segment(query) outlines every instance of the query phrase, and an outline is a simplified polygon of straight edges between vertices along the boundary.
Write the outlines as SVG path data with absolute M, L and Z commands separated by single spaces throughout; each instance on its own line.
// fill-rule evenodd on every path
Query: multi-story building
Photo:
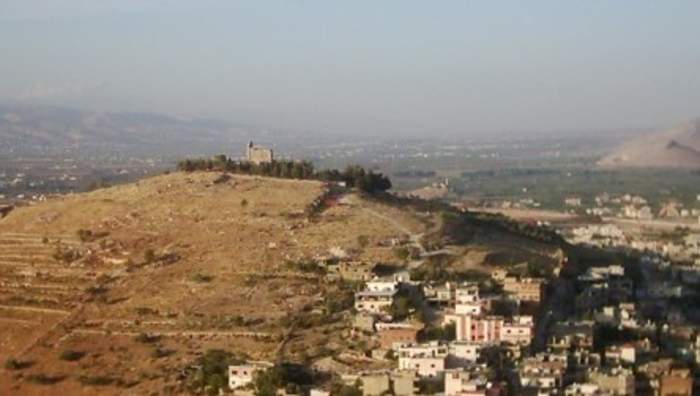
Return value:
M 246 147 L 246 159 L 250 162 L 256 164 L 266 163 L 270 163 L 274 161 L 274 155 L 273 150 L 259 146 L 253 144 L 252 140 Z
M 399 289 L 399 282 L 394 279 L 381 279 L 377 278 L 366 282 L 365 290 L 355 293 L 355 309 L 361 312 L 366 312 L 376 314 L 382 314 L 387 312 L 394 302 L 395 297 Z
M 589 381 L 592 383 L 597 385 L 602 391 L 606 391 L 615 396 L 635 396 L 635 375 L 630 369 L 615 368 L 610 370 L 602 370 L 594 371 L 589 374 Z
M 455 292 L 455 313 L 460 314 L 481 315 L 483 303 L 480 298 L 478 285 L 469 285 L 457 288 Z
M 530 343 L 532 338 L 533 324 L 532 317 L 526 316 L 517 316 L 507 322 L 503 316 L 477 316 L 466 314 L 454 314 L 452 315 L 447 315 L 445 319 L 448 322 L 455 323 L 456 339 L 459 341 L 466 341 L 483 344 L 506 343 L 526 345 Z
M 466 341 L 454 341 L 449 344 L 449 363 L 451 367 L 465 367 L 474 363 L 478 360 L 480 351 L 483 345 Z
M 563 322 L 555 324 L 551 331 L 551 335 L 548 340 L 548 346 L 555 349 L 569 349 L 572 347 L 587 349 L 593 348 L 594 332 L 594 322 L 580 321 L 582 322 Z
M 421 344 L 410 344 L 402 346 L 398 348 L 398 365 L 400 370 L 415 370 L 418 375 L 422 377 L 435 378 L 441 377 L 445 369 L 449 351 L 447 346 L 436 342 Z
M 506 277 L 503 281 L 503 289 L 504 291 L 520 301 L 532 303 L 539 303 L 544 299 L 546 280 L 542 278 L 528 278 Z
M 629 343 L 627 344 L 615 345 L 607 347 L 604 355 L 606 364 L 612 365 L 629 364 L 634 364 L 636 360 L 636 345 Z
M 535 389 L 540 393 L 548 394 L 555 391 L 561 387 L 563 383 L 567 367 L 567 359 L 565 355 L 547 354 L 540 354 L 523 360 L 518 370 L 519 380 L 519 385 L 521 389 Z
M 366 312 L 374 314 L 385 314 L 392 305 L 397 292 L 395 291 L 371 291 L 366 290 L 355 293 L 355 310 L 362 312 Z
M 533 318 L 530 316 L 516 316 L 510 321 L 505 321 L 502 327 L 500 342 L 516 345 L 529 345 L 532 340 L 534 325 Z

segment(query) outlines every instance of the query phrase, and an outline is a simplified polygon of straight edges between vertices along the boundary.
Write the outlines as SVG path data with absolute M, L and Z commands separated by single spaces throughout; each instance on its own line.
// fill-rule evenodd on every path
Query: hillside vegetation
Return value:
M 399 255 L 392 241 L 401 240 L 407 246 L 418 242 L 424 250 L 454 248 L 449 271 L 489 271 L 488 254 L 518 250 L 518 260 L 538 261 L 557 256 L 558 246 L 508 229 L 489 228 L 483 223 L 468 221 L 455 229 L 445 222 L 444 207 L 418 206 L 384 197 L 368 197 L 352 189 L 332 190 L 321 181 L 272 178 L 214 172 L 178 172 L 84 194 L 69 195 L 14 210 L 0 222 L 0 356 L 7 359 L 0 373 L 0 394 L 88 394 L 148 394 L 154 391 L 186 394 L 191 367 L 211 350 L 227 350 L 237 358 L 302 363 L 364 348 L 348 337 L 354 284 L 327 279 L 323 259 L 385 264 L 406 268 L 411 257 Z M 459 227 L 471 227 L 471 238 L 450 239 L 463 231 Z M 425 268 L 439 264 L 426 259 Z M 431 237 L 437 246 L 427 246 Z

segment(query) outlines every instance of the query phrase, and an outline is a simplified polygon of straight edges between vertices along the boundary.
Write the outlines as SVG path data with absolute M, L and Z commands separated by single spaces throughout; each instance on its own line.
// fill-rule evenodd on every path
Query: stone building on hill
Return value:
M 273 150 L 260 146 L 256 146 L 251 140 L 246 148 L 246 159 L 250 162 L 256 164 L 267 163 L 271 163 L 274 159 L 274 155 Z

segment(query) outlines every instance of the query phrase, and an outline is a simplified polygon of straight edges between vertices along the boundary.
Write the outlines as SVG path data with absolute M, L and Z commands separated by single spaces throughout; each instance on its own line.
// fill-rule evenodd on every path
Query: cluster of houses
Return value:
M 615 217 L 627 219 L 642 220 L 652 220 L 656 218 L 675 220 L 684 220 L 697 219 L 700 223 L 700 208 L 687 208 L 679 202 L 672 199 L 660 205 L 660 208 L 655 212 L 646 198 L 636 195 L 627 194 L 617 197 L 612 197 L 606 193 L 602 193 L 595 197 L 595 204 L 585 209 L 585 213 L 589 215 L 604 217 Z M 581 198 L 577 197 L 567 197 L 564 201 L 566 207 L 574 210 L 583 206 L 583 202 Z
M 569 241 L 626 253 L 636 250 L 643 257 L 635 263 L 590 266 L 576 273 L 550 279 L 516 276 L 503 269 L 495 269 L 486 280 L 467 282 L 414 281 L 407 270 L 378 278 L 373 264 L 339 259 L 326 267 L 328 278 L 351 280 L 360 285 L 354 295 L 353 317 L 348 339 L 361 341 L 366 347 L 349 355 L 329 357 L 312 365 L 313 369 L 334 374 L 345 384 L 366 396 L 395 395 L 493 396 L 508 395 L 565 396 L 646 395 L 693 395 L 695 368 L 700 362 L 700 334 L 695 323 L 700 323 L 700 305 L 696 309 L 693 302 L 700 301 L 700 262 L 681 266 L 661 250 L 641 249 L 614 224 L 593 224 L 573 229 Z M 266 369 L 266 363 L 252 362 L 248 365 L 231 367 L 229 374 L 231 389 L 240 389 L 251 382 L 256 371 Z M 700 257 L 700 235 L 688 234 L 679 242 L 681 251 L 689 257 Z M 330 389 L 322 387 L 311 391 L 312 396 L 330 396 Z M 630 197 L 630 202 L 642 202 L 640 197 Z
M 485 359 L 485 353 L 494 348 L 505 348 L 510 356 L 522 356 L 527 353 L 534 337 L 535 321 L 533 314 L 544 299 L 546 280 L 537 278 L 520 278 L 509 276 L 503 271 L 495 271 L 492 279 L 500 285 L 498 293 L 482 294 L 478 283 L 466 282 L 452 282 L 440 283 L 412 281 L 408 272 L 401 272 L 385 277 L 369 277 L 368 269 L 358 263 L 346 266 L 357 268 L 352 272 L 342 264 L 336 271 L 353 279 L 365 279 L 362 288 L 355 293 L 354 315 L 350 337 L 366 340 L 371 347 L 366 360 L 380 363 L 380 368 L 367 369 L 361 366 L 336 370 L 348 385 L 360 384 L 363 395 L 412 395 L 423 393 L 420 385 L 426 383 L 435 385 L 443 395 L 507 395 L 507 386 Z M 246 365 L 229 367 L 229 384 L 232 390 L 244 388 L 252 382 L 255 373 L 268 367 L 266 363 L 252 362 Z M 399 317 L 395 308 L 400 300 L 410 302 L 410 314 Z M 425 334 L 430 327 L 443 330 L 437 338 Z M 495 306 L 509 307 L 512 313 L 496 312 Z M 418 320 L 415 315 L 419 310 L 427 316 Z M 312 394 L 319 396 L 327 394 L 316 389 Z
M 567 236 L 572 243 L 581 244 L 626 252 L 639 252 L 664 257 L 674 261 L 688 263 L 697 267 L 697 271 L 700 271 L 700 234 L 689 230 L 671 233 L 667 233 L 666 237 L 661 238 L 653 234 L 638 233 L 634 235 L 626 233 L 614 224 L 588 224 L 571 229 Z
M 676 289 L 672 280 L 679 276 L 658 260 L 643 260 L 636 275 L 630 274 L 627 267 L 620 265 L 591 267 L 570 279 L 566 287 L 553 280 L 513 276 L 502 270 L 494 270 L 487 282 L 496 287 L 483 287 L 484 282 L 426 282 L 411 280 L 408 271 L 384 277 L 373 277 L 371 270 L 362 268 L 350 273 L 348 268 L 338 268 L 339 273 L 365 280 L 355 294 L 353 317 L 349 338 L 363 340 L 367 348 L 356 364 L 349 364 L 347 359 L 325 358 L 324 364 L 313 368 L 330 371 L 365 396 L 435 394 L 449 396 L 550 395 L 692 395 L 694 380 L 693 366 L 700 360 L 700 337 L 686 311 L 680 312 L 672 303 L 688 293 Z M 256 371 L 268 369 L 269 363 L 252 362 L 229 368 L 229 383 L 232 390 L 250 385 Z M 311 391 L 312 396 L 330 396 L 330 389 L 318 388 Z M 401 313 L 397 306 L 407 306 L 409 311 Z
M 505 348 L 511 356 L 521 356 L 529 347 L 534 336 L 535 321 L 531 311 L 535 311 L 544 297 L 546 282 L 542 279 L 509 277 L 503 270 L 493 273 L 493 281 L 499 283 L 501 291 L 497 293 L 482 294 L 478 283 L 448 283 L 412 282 L 405 273 L 388 278 L 368 280 L 363 290 L 356 292 L 354 331 L 377 341 L 371 354 L 374 359 L 384 359 L 388 356 L 395 360 L 394 369 L 354 373 L 346 377 L 351 383 L 360 378 L 364 395 L 400 394 L 411 395 L 418 393 L 417 382 L 439 383 L 444 395 L 507 395 L 507 386 L 497 378 L 495 370 L 486 362 L 484 354 L 494 348 Z M 397 321 L 390 308 L 402 296 L 407 296 L 431 316 L 433 320 L 413 321 Z M 436 325 L 448 330 L 448 335 L 434 339 L 425 336 L 427 327 Z M 411 382 L 403 387 L 404 393 L 397 393 L 396 380 Z M 512 313 L 496 312 L 495 306 L 512 306 Z
M 656 277 L 650 274 L 640 274 L 640 279 L 634 280 L 620 264 L 598 267 L 592 267 L 575 279 L 574 311 L 567 321 L 558 322 L 549 330 L 548 351 L 539 353 L 525 361 L 520 374 L 536 373 L 527 381 L 540 384 L 540 394 L 560 394 L 561 384 L 571 384 L 562 391 L 566 395 L 693 395 L 693 375 L 690 369 L 699 359 L 698 338 L 693 326 L 680 325 L 675 331 L 685 327 L 685 331 L 678 335 L 668 323 L 671 319 L 671 295 L 653 292 L 658 285 Z

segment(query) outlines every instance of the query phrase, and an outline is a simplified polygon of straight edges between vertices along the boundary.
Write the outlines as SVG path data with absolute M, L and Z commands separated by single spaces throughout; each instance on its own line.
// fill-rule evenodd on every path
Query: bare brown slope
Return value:
M 0 368 L 0 394 L 152 394 L 182 385 L 176 374 L 204 351 L 215 347 L 246 354 L 255 359 L 300 359 L 347 348 L 346 323 L 342 318 L 295 330 L 288 340 L 293 319 L 312 315 L 325 306 L 325 296 L 337 292 L 337 285 L 326 282 L 319 275 L 288 268 L 285 262 L 328 252 L 333 247 L 358 251 L 358 260 L 385 261 L 392 259 L 392 249 L 378 246 L 379 241 L 425 230 L 421 222 L 409 212 L 356 198 L 351 206 L 335 205 L 310 223 L 302 213 L 324 192 L 323 183 L 240 176 L 227 179 L 215 173 L 176 173 L 90 193 L 61 197 L 30 207 L 19 208 L 0 221 L 0 363 L 9 357 L 32 363 L 31 367 L 13 371 Z M 86 353 L 78 362 L 61 359 L 61 354 L 67 350 Z M 138 333 L 159 335 L 156 342 L 139 342 Z M 362 249 L 357 235 L 367 235 L 369 244 Z M 79 251 L 81 258 L 63 260 L 61 256 Z M 53 386 L 40 383 L 55 380 Z M 92 382 L 107 383 L 96 387 Z
M 363 348 L 348 335 L 351 321 L 347 305 L 329 315 L 327 301 L 352 303 L 352 287 L 327 280 L 324 276 L 286 263 L 323 254 L 336 247 L 355 254 L 355 261 L 399 264 L 389 240 L 407 240 L 410 246 L 441 227 L 440 212 L 427 211 L 378 199 L 368 199 L 351 192 L 310 220 L 303 212 L 323 195 L 326 186 L 316 181 L 298 181 L 235 175 L 226 177 L 215 171 L 164 175 L 121 186 L 57 198 L 33 206 L 16 209 L 0 221 L 0 364 L 9 357 L 32 365 L 19 369 L 0 369 L 0 394 L 54 395 L 186 394 L 180 373 L 207 349 L 226 349 L 251 359 L 305 361 Z M 436 257 L 448 255 L 456 270 L 491 270 L 483 264 L 495 255 L 511 263 L 554 261 L 559 254 L 555 247 L 475 225 L 469 229 L 476 237 L 458 246 L 450 246 Z M 61 358 L 67 350 L 85 354 L 77 360 Z
M 636 167 L 696 168 L 700 168 L 700 119 L 672 129 L 633 140 L 625 144 L 617 150 L 601 159 L 598 164 L 604 167 L 613 168 Z

